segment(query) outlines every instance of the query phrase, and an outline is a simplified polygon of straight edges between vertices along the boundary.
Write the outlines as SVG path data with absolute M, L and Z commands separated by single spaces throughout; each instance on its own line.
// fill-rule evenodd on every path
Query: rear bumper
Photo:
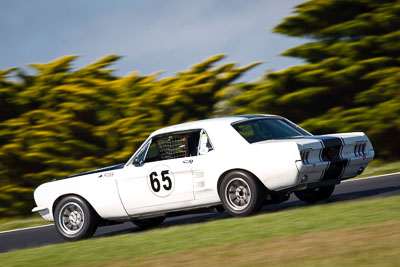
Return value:
M 300 173 L 320 173 L 326 170 L 329 164 L 329 162 L 319 162 L 306 164 L 304 163 L 300 160 L 299 160 L 297 161 L 296 162 L 296 166 L 297 168 Z
M 295 162 L 298 171 L 297 184 L 290 188 L 289 190 L 294 188 L 298 190 L 302 189 L 311 188 L 322 186 L 326 186 L 340 183 L 340 181 L 354 177 L 362 173 L 370 162 L 371 162 L 374 156 L 374 150 L 370 150 L 363 155 L 353 154 L 345 158 L 341 158 L 335 161 L 322 161 L 310 163 L 306 163 L 303 161 L 299 160 Z
M 351 157 L 353 158 L 349 158 L 349 162 L 344 172 L 340 177 L 342 180 L 354 177 L 362 173 L 370 162 L 373 160 L 374 156 L 374 150 L 370 150 L 366 155 Z

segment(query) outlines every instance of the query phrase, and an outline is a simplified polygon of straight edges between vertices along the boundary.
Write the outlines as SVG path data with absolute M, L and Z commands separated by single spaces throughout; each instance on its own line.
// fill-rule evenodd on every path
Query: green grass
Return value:
M 400 161 L 386 163 L 379 160 L 374 160 L 369 164 L 365 170 L 362 175 L 356 177 L 356 178 L 360 178 L 373 176 L 385 174 L 400 172 Z
M 255 216 L 243 218 L 229 218 L 213 220 L 209 222 L 184 225 L 156 229 L 138 234 L 124 234 L 112 237 L 95 238 L 73 243 L 67 243 L 17 251 L 0 254 L 0 262 L 5 266 L 20 266 L 77 265 L 81 266 L 114 265 L 128 266 L 134 264 L 146 264 L 160 258 L 162 262 L 180 259 L 185 259 L 185 264 L 196 264 L 198 260 L 202 258 L 203 253 L 212 253 L 216 262 L 228 260 L 231 255 L 231 251 L 253 251 L 258 245 L 263 246 L 270 244 L 292 244 L 291 239 L 310 240 L 310 244 L 314 244 L 312 236 L 325 235 L 337 238 L 339 234 L 345 238 L 350 238 L 353 231 L 363 233 L 363 228 L 367 233 L 376 234 L 372 229 L 390 229 L 389 234 L 393 240 L 388 243 L 382 240 L 382 244 L 389 246 L 385 251 L 391 251 L 393 257 L 400 254 L 400 234 L 397 240 L 395 233 L 399 234 L 400 226 L 400 196 L 388 198 L 326 204 L 296 208 L 274 212 L 269 212 Z M 388 233 L 384 232 L 378 237 L 374 236 L 365 240 L 367 248 L 374 244 L 374 239 L 384 238 Z M 261 255 L 254 252 L 253 263 L 258 263 L 257 259 L 267 251 L 260 251 Z M 282 260 L 288 260 L 283 247 L 279 255 Z M 378 260 L 383 252 L 374 248 Z M 385 259 L 390 261 L 396 259 L 385 254 Z M 346 246 L 347 239 L 343 239 L 343 243 L 338 241 L 342 246 Z M 246 261 L 246 255 L 243 255 L 243 266 Z M 327 260 L 322 256 L 321 261 Z M 323 238 L 329 240 L 333 238 Z
M 23 228 L 36 226 L 40 226 L 48 223 L 37 213 L 36 213 L 29 217 L 21 217 L 5 218 L 1 218 L 0 221 L 0 231 L 4 231 Z

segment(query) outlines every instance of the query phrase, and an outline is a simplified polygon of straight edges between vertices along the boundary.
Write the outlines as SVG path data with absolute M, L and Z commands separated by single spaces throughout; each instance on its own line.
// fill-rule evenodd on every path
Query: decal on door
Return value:
M 163 165 L 159 165 L 152 169 L 147 176 L 148 186 L 150 190 L 154 194 L 159 197 L 167 197 L 173 192 L 175 184 L 175 179 L 171 171 L 167 166 Z

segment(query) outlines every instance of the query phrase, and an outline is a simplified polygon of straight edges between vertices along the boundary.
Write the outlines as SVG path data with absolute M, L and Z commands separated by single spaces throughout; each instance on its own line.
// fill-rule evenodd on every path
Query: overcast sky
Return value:
M 45 63 L 66 55 L 80 55 L 74 66 L 79 68 L 107 55 L 114 54 L 124 56 L 113 67 L 118 75 L 123 76 L 133 71 L 146 75 L 159 71 L 165 71 L 165 75 L 169 76 L 213 55 L 222 53 L 229 55 L 223 62 L 236 62 L 243 66 L 255 61 L 263 61 L 263 64 L 250 71 L 242 80 L 250 81 L 260 77 L 268 70 L 279 70 L 302 62 L 297 59 L 279 56 L 282 51 L 306 41 L 272 33 L 271 29 L 292 12 L 295 6 L 305 0 L 180 0 L 113 0 L 0 0 L 0 70 L 12 67 L 22 67 L 30 63 Z

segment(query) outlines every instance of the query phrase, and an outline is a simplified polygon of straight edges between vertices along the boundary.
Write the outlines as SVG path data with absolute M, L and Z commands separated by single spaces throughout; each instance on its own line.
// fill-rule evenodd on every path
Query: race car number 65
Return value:
M 156 168 L 156 170 L 153 169 L 151 173 L 148 176 L 148 184 L 152 192 L 156 195 L 160 197 L 165 197 L 169 195 L 173 190 L 174 184 L 174 178 L 172 174 L 169 169 L 161 168 Z
M 152 172 L 150 175 L 150 180 L 151 186 L 154 192 L 159 192 L 160 190 L 160 180 L 156 178 L 158 177 L 158 176 L 156 172 Z M 167 183 L 162 185 L 165 190 L 171 190 L 172 186 L 172 182 L 169 176 L 166 175 L 169 173 L 169 170 L 162 170 L 161 173 L 162 181 L 164 181 Z

